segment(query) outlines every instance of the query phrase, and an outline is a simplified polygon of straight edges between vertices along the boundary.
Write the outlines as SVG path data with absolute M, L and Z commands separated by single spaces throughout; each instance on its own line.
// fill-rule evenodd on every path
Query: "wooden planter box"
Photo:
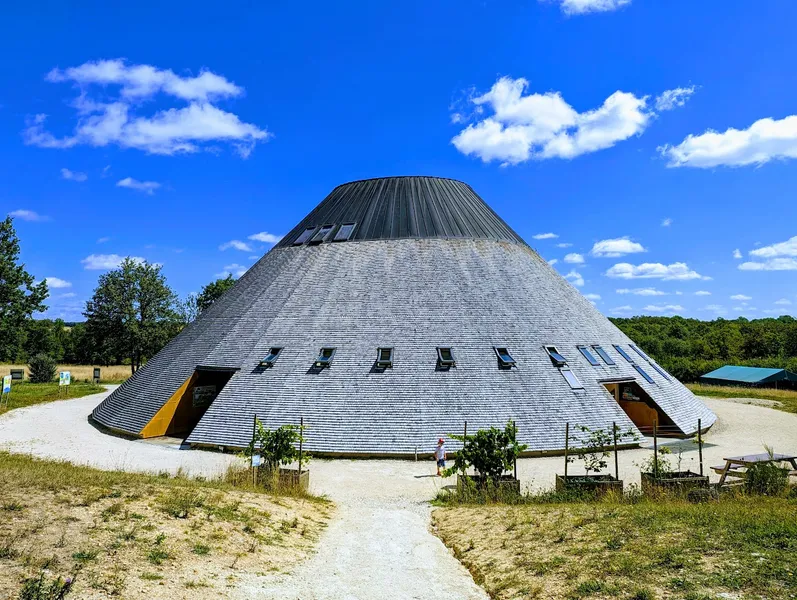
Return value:
M 617 479 L 610 475 L 597 475 L 570 475 L 566 476 L 556 475 L 556 492 L 571 491 L 577 491 L 602 496 L 611 491 L 621 494 L 623 493 L 623 481 Z
M 705 489 L 709 488 L 709 477 L 700 475 L 690 471 L 679 471 L 673 472 L 662 473 L 659 478 L 654 477 L 654 473 L 644 472 L 641 473 L 641 485 L 643 493 L 656 495 L 655 494 L 664 492 L 679 493 L 685 494 L 694 489 Z
M 296 488 L 306 492 L 309 488 L 309 479 L 310 475 L 309 470 L 305 469 L 300 471 L 297 469 L 292 469 L 280 468 L 279 476 L 280 486 L 283 488 Z
M 457 474 L 457 491 L 461 492 L 467 481 L 472 482 L 475 486 L 477 490 L 482 490 L 489 489 L 490 485 L 502 492 L 508 492 L 520 495 L 520 481 L 512 475 L 504 475 L 498 480 L 489 481 L 486 476 L 471 475 L 467 475 Z

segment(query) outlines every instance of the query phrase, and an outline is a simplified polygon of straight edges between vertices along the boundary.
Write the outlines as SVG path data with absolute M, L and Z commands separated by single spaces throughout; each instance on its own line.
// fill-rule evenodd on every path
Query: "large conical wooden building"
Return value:
M 140 437 L 183 434 L 191 445 L 236 448 L 248 445 L 255 414 L 268 428 L 305 419 L 308 451 L 342 455 L 407 455 L 428 451 L 440 435 L 460 431 L 467 419 L 469 430 L 516 421 L 520 440 L 539 452 L 563 448 L 565 423 L 600 427 L 647 428 L 656 420 L 669 431 L 689 435 L 717 419 L 690 391 L 663 370 L 540 257 L 464 182 L 430 177 L 393 177 L 353 182 L 339 186 L 204 313 L 93 411 L 93 421 L 114 431 Z

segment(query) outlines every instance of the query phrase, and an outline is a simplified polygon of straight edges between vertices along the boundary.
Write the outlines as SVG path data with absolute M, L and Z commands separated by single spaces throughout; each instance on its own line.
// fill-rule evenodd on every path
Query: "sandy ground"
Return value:
M 252 575 L 240 578 L 240 598 L 345 600 L 373 598 L 445 600 L 487 598 L 465 570 L 429 530 L 429 501 L 441 486 L 454 483 L 434 477 L 433 461 L 358 460 L 317 460 L 311 461 L 311 486 L 314 492 L 327 495 L 338 504 L 337 516 L 321 540 L 317 553 L 289 575 L 261 577 Z M 18 409 L 0 417 L 0 449 L 91 465 L 101 468 L 175 473 L 179 468 L 189 474 L 211 476 L 222 473 L 234 458 L 228 455 L 192 450 L 180 450 L 178 444 L 123 440 L 96 431 L 85 418 L 106 394 Z M 722 463 L 722 457 L 763 451 L 765 443 L 779 452 L 797 452 L 797 416 L 752 404 L 705 398 L 705 402 L 719 417 L 719 421 L 705 437 L 704 457 L 705 471 L 717 479 L 708 467 Z M 517 466 L 523 486 L 532 489 L 552 488 L 555 474 L 563 471 L 563 457 L 521 459 Z M 620 452 L 620 475 L 627 484 L 639 483 L 639 463 L 650 455 L 651 440 L 645 439 L 644 448 Z M 697 447 L 692 441 L 661 440 L 672 447 L 675 462 L 681 449 L 682 469 L 698 470 Z M 580 465 L 571 465 L 570 473 L 580 473 Z

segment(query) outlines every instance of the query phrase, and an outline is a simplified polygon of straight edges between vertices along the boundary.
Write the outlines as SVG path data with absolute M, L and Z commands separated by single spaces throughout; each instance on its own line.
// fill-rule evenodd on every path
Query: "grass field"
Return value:
M 780 405 L 775 407 L 788 412 L 797 413 L 797 391 L 793 390 L 780 390 L 764 388 L 747 387 L 739 386 L 723 386 L 699 384 L 685 384 L 689 389 L 697 395 L 722 398 L 752 398 L 779 401 Z
M 653 502 L 556 503 L 515 506 L 474 506 L 439 508 L 432 515 L 438 535 L 494 599 L 536 598 L 549 599 L 621 598 L 625 600 L 647 600 L 673 598 L 688 600 L 709 600 L 722 593 L 725 598 L 765 598 L 772 600 L 796 598 L 797 592 L 797 500 L 738 497 L 698 505 L 676 500 Z
M 273 496 L 253 488 L 241 489 L 222 483 L 97 470 L 0 452 L 0 589 L 16 599 L 26 579 L 39 577 L 46 568 L 45 580 L 70 577 L 75 580 L 72 598 L 218 598 L 242 576 L 282 571 L 308 555 L 331 515 L 332 504 L 311 496 Z
M 58 366 L 58 371 L 70 371 L 72 381 L 92 381 L 93 375 L 93 369 L 98 366 L 101 370 L 101 377 L 100 381 L 103 383 L 121 383 L 131 376 L 130 366 L 121 365 L 106 366 L 96 365 L 72 365 L 64 364 Z M 0 376 L 9 374 L 11 369 L 24 369 L 26 379 L 29 377 L 29 371 L 28 366 L 23 364 L 0 364 Z
M 4 403 L 0 409 L 0 414 L 18 408 L 61 399 L 67 399 L 80 397 L 105 391 L 105 387 L 91 383 L 73 381 L 69 387 L 60 392 L 58 383 L 35 384 L 26 382 L 13 384 L 7 407 Z

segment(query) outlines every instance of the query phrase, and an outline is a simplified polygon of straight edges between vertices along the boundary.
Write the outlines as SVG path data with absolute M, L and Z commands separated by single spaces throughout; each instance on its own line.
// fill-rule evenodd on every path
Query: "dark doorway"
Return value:
M 654 423 L 657 423 L 658 433 L 663 436 L 683 436 L 683 433 L 674 423 L 660 408 L 645 390 L 633 379 L 628 380 L 606 381 L 601 382 L 607 390 L 618 403 L 631 420 L 644 435 L 653 435 Z

